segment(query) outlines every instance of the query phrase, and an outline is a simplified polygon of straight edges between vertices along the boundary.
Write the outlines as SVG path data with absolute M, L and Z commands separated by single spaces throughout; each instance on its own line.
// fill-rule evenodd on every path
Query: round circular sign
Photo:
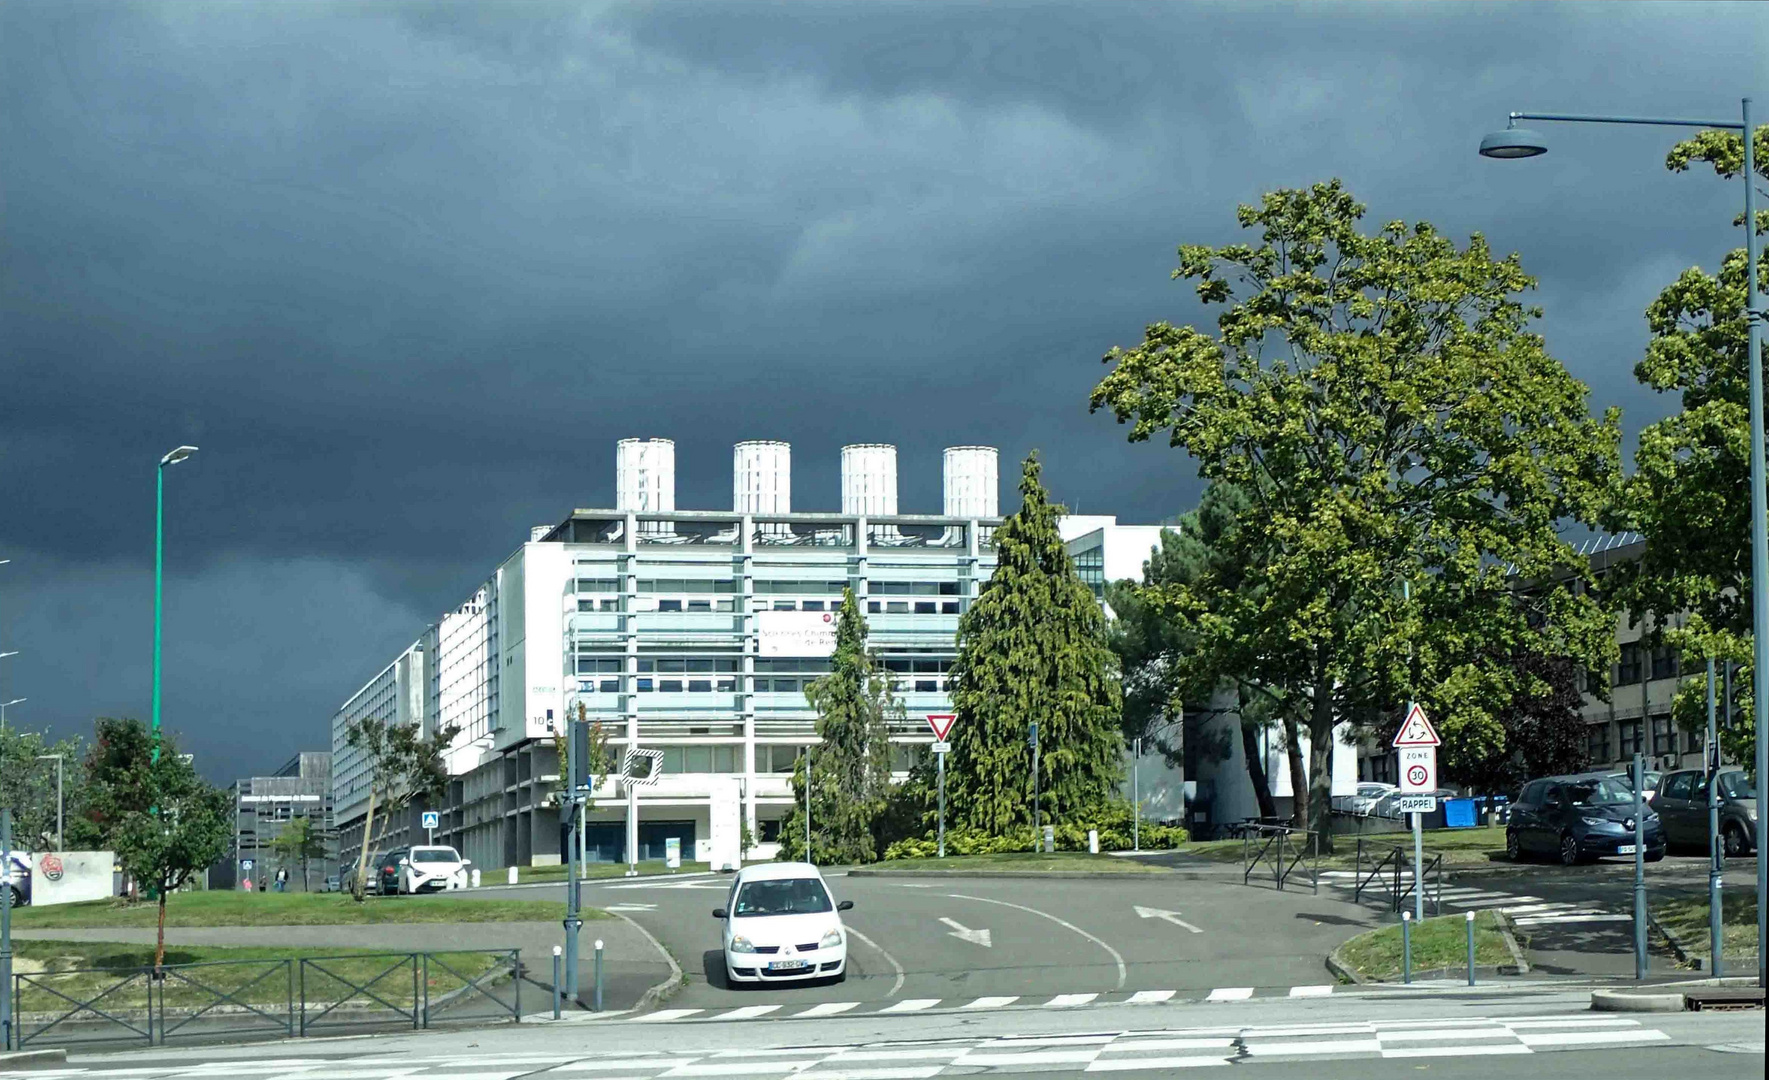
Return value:
M 1428 777 L 1428 770 L 1422 765 L 1412 765 L 1407 772 L 1407 778 L 1410 785 L 1420 788 L 1426 784 Z
M 64 875 L 64 866 L 62 861 L 58 856 L 51 854 L 45 854 L 41 860 L 41 869 L 44 876 L 47 880 L 52 882 L 59 881 Z

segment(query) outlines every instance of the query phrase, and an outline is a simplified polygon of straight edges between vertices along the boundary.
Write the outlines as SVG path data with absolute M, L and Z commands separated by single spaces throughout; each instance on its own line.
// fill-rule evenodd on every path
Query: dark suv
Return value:
M 1634 823 L 1635 794 L 1631 787 L 1600 773 L 1539 778 L 1526 784 L 1513 805 L 1507 830 L 1507 852 L 1512 861 L 1520 862 L 1535 854 L 1555 855 L 1567 867 L 1604 856 L 1634 855 L 1635 836 Z M 1644 811 L 1645 860 L 1655 862 L 1665 857 L 1666 836 L 1658 814 L 1648 807 Z
M 1705 774 L 1701 769 L 1667 773 L 1652 800 L 1652 806 L 1661 816 L 1669 841 L 1705 851 L 1709 841 L 1708 786 Z M 1725 856 L 1741 857 L 1755 851 L 1758 808 L 1755 787 L 1742 769 L 1721 769 L 1718 775 L 1718 807 L 1719 829 Z

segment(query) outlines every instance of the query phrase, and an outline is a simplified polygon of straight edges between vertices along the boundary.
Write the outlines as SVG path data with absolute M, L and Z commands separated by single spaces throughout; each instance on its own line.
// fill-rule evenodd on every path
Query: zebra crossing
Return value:
M 1431 905 L 1464 910 L 1495 910 L 1504 914 L 1519 928 L 1572 924 L 1589 924 L 1631 921 L 1632 915 L 1613 912 L 1589 903 L 1547 901 L 1540 897 L 1469 886 L 1441 887 L 1427 881 L 1425 885 L 1425 901 Z M 1321 873 L 1324 885 L 1349 891 L 1356 890 L 1358 875 L 1355 871 L 1328 870 Z

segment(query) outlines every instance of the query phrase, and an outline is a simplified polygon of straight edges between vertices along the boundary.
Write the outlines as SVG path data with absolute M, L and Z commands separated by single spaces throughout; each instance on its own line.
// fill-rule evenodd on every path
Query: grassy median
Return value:
M 1652 903 L 1651 910 L 1659 924 L 1676 936 L 1680 944 L 1691 957 L 1708 958 L 1711 952 L 1711 936 L 1708 901 L 1705 894 L 1698 897 L 1686 897 Z M 1735 888 L 1723 893 L 1721 909 L 1723 962 L 1748 962 L 1754 964 L 1757 945 L 1757 899 L 1744 890 Z
M 1413 973 L 1443 969 L 1465 969 L 1467 961 L 1466 916 L 1458 914 L 1429 918 L 1414 925 L 1411 937 Z M 1402 977 L 1403 963 L 1402 929 L 1398 923 L 1354 937 L 1336 952 L 1337 959 L 1369 981 L 1392 981 Z M 1498 916 L 1490 911 L 1480 911 L 1475 921 L 1475 966 L 1488 968 L 1512 964 L 1513 959 L 1500 931 Z
M 372 896 L 359 903 L 347 894 L 255 893 L 229 891 L 175 893 L 168 900 L 166 922 L 167 927 L 294 925 L 351 925 L 397 923 L 437 923 L 554 921 L 564 918 L 563 901 L 470 899 L 458 893 L 447 896 Z M 119 899 L 19 909 L 13 913 L 14 926 L 20 929 L 155 927 L 158 907 L 152 902 L 126 903 Z M 598 909 L 584 909 L 584 919 L 608 918 Z
M 876 864 L 866 869 L 977 873 L 1032 872 L 1059 874 L 1066 872 L 1144 874 L 1170 873 L 1167 868 L 1147 865 L 1136 859 L 1083 852 L 1059 852 L 1053 853 L 1018 852 L 958 856 L 898 859 Z
M 171 972 L 155 995 L 172 1008 L 199 1008 L 216 1002 L 216 991 L 227 993 L 238 1003 L 284 1006 L 304 979 L 307 1000 L 324 1002 L 351 996 L 350 985 L 373 984 L 375 993 L 394 1005 L 409 1009 L 414 989 L 413 963 L 408 954 L 390 954 L 362 949 L 235 947 L 168 945 L 164 961 Z M 154 946 L 86 941 L 15 940 L 15 971 L 24 977 L 19 982 L 21 1012 L 59 1012 L 72 1007 L 67 998 L 84 1001 L 107 989 L 105 1010 L 115 1012 L 145 1008 L 147 977 L 140 972 L 153 966 Z M 475 950 L 433 954 L 427 967 L 421 958 L 414 964 L 420 980 L 427 975 L 430 999 L 456 990 L 500 964 L 507 965 L 508 953 Z
M 638 874 L 642 876 L 671 874 L 707 873 L 711 871 L 711 863 L 683 861 L 678 870 L 671 871 L 663 860 L 644 860 L 637 864 Z M 518 884 L 541 882 L 564 881 L 567 877 L 568 866 L 562 864 L 518 868 Z M 580 875 L 580 880 L 592 880 L 624 877 L 629 869 L 627 863 L 590 863 Z M 482 878 L 482 887 L 491 888 L 508 883 L 501 874 L 496 880 L 489 876 Z
M 1481 828 L 1432 830 L 1422 834 L 1427 860 L 1438 853 L 1443 855 L 1445 867 L 1481 865 L 1505 861 L 1505 830 L 1502 826 Z M 1243 847 L 1257 852 L 1262 842 L 1258 840 L 1225 839 L 1188 844 L 1179 849 L 1180 853 L 1219 861 L 1238 862 L 1243 858 Z M 1322 869 L 1351 869 L 1355 867 L 1358 836 L 1342 834 L 1334 836 L 1334 854 L 1322 856 L 1320 862 Z M 1386 833 L 1368 833 L 1363 836 L 1367 864 L 1372 854 L 1378 859 L 1396 845 L 1404 847 L 1411 856 L 1411 831 Z

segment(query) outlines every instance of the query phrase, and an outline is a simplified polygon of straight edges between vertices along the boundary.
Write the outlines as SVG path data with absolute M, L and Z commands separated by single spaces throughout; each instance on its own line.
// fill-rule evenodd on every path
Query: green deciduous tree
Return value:
M 303 891 L 310 891 L 309 874 L 309 864 L 311 860 L 323 858 L 327 852 L 327 839 L 322 828 L 317 827 L 311 817 L 300 814 L 285 823 L 273 841 L 272 848 L 279 861 L 285 868 L 291 864 L 298 865 L 301 873 Z
M 1465 751 L 1454 745 L 1445 747 L 1440 767 L 1445 780 L 1452 784 L 1467 784 L 1477 792 L 1511 794 L 1532 777 L 1584 771 L 1590 764 L 1587 728 L 1582 715 L 1583 696 L 1579 687 L 1579 665 L 1567 658 L 1522 654 L 1509 659 L 1517 674 L 1518 692 L 1494 716 L 1502 736 L 1498 741 L 1483 741 Z
M 368 858 L 382 834 L 375 832 L 377 809 L 381 811 L 381 832 L 391 814 L 416 798 L 438 798 L 446 788 L 447 772 L 441 757 L 459 732 L 457 725 L 447 725 L 425 738 L 416 725 L 404 724 L 385 725 L 373 717 L 366 717 L 347 728 L 347 743 L 363 755 L 369 773 L 369 796 L 357 868 L 352 885 L 353 896 L 360 902 L 366 895 Z
M 154 805 L 147 785 L 148 777 L 140 763 L 151 758 L 153 739 L 148 725 L 138 719 L 100 717 L 95 720 L 95 735 L 84 760 L 83 775 L 85 788 L 78 806 L 79 834 L 91 847 L 114 848 L 113 832 L 117 822 L 130 811 L 146 811 Z M 70 826 L 70 838 L 77 831 Z
M 1655 391 L 1679 395 L 1680 411 L 1642 430 L 1634 465 L 1607 522 L 1613 530 L 1633 529 L 1645 536 L 1645 552 L 1636 563 L 1619 566 L 1611 588 L 1636 620 L 1651 618 L 1652 637 L 1667 640 L 1688 659 L 1736 657 L 1748 661 L 1751 615 L 1748 383 L 1747 258 L 1742 246 L 1724 256 L 1718 275 L 1687 269 L 1653 301 L 1645 313 L 1651 338 L 1634 376 Z M 1666 167 L 1681 173 L 1697 163 L 1709 164 L 1717 176 L 1736 181 L 1743 168 L 1743 140 L 1737 132 L 1708 131 L 1673 146 Z M 1769 180 L 1769 125 L 1754 132 L 1758 176 Z M 1687 681 L 1679 693 L 1700 702 L 1699 714 L 1705 726 L 1705 663 L 1701 677 Z M 1733 731 L 1724 743 L 1727 754 L 1753 753 L 1749 731 Z M 1681 612 L 1690 614 L 1687 626 L 1669 630 L 1666 618 Z M 1769 290 L 1769 260 L 1759 260 L 1760 290 Z M 1769 234 L 1769 212 L 1759 211 L 1757 234 Z
M 150 888 L 158 903 L 155 968 L 164 963 L 165 914 L 168 894 L 182 886 L 191 875 L 210 866 L 224 855 L 232 838 L 233 816 L 229 795 L 204 781 L 169 737 L 164 737 L 158 762 L 152 761 L 151 742 L 130 738 L 126 744 L 134 749 L 134 756 L 126 763 L 115 758 L 108 758 L 115 791 L 144 794 L 149 806 L 131 804 L 109 819 L 109 838 L 121 867 L 134 881 Z M 124 806 L 123 800 L 111 803 L 112 807 Z
M 1241 486 L 1257 503 L 1233 542 L 1265 580 L 1257 592 L 1239 592 L 1217 571 L 1172 597 L 1197 624 L 1199 652 L 1221 671 L 1254 672 L 1264 685 L 1294 689 L 1306 702 L 1309 745 L 1308 819 L 1327 845 L 1335 723 L 1391 730 L 1407 697 L 1429 701 L 1447 738 L 1503 740 L 1495 714 L 1523 687 L 1515 668 L 1499 659 L 1520 647 L 1605 668 L 1615 650 L 1611 623 L 1592 596 L 1571 588 L 1513 589 L 1515 580 L 1589 579 L 1589 566 L 1558 534 L 1567 521 L 1595 521 L 1615 471 L 1619 418 L 1592 419 L 1585 387 L 1547 354 L 1516 294 L 1534 285 L 1514 256 L 1496 260 L 1478 234 L 1461 248 L 1426 223 L 1391 222 L 1368 236 L 1358 230 L 1364 209 L 1336 182 L 1278 191 L 1237 212 L 1240 224 L 1262 232 L 1258 244 L 1182 247 L 1176 277 L 1194 279 L 1200 301 L 1223 307 L 1215 334 L 1156 322 L 1133 349 L 1112 349 L 1104 359 L 1115 367 L 1093 391 L 1092 408 L 1112 411 L 1138 442 L 1161 432 L 1195 459 L 1202 477 Z
M 56 761 L 44 759 L 43 755 L 62 755 L 62 793 L 65 821 L 83 802 L 84 777 L 81 740 L 72 737 L 52 743 L 44 734 L 10 727 L 0 735 L 0 805 L 13 808 L 14 844 L 25 851 L 50 851 L 57 840 L 57 782 Z
M 1033 777 L 1027 725 L 1036 720 L 1040 739 L 1040 798 L 1046 821 L 1057 822 L 1098 812 L 1117 792 L 1123 773 L 1123 739 L 1120 727 L 1121 698 L 1116 661 L 1106 640 L 1103 613 L 1089 588 L 1077 577 L 1056 525 L 1061 508 L 1048 502 L 1036 453 L 1025 460 L 1021 482 L 1022 506 L 994 532 L 997 568 L 959 624 L 957 654 L 950 680 L 957 719 L 948 764 L 948 827 L 968 828 L 996 836 L 1033 823 Z
M 836 643 L 829 673 L 806 686 L 806 699 L 817 713 L 816 730 L 821 742 L 811 755 L 811 852 L 805 852 L 804 792 L 806 779 L 805 758 L 800 758 L 793 777 L 794 807 L 781 828 L 781 855 L 786 858 L 807 858 L 822 864 L 869 863 L 881 857 L 880 820 L 891 794 L 888 722 L 902 719 L 903 709 L 877 659 L 867 650 L 868 625 L 851 590 L 845 590 L 838 617 Z

